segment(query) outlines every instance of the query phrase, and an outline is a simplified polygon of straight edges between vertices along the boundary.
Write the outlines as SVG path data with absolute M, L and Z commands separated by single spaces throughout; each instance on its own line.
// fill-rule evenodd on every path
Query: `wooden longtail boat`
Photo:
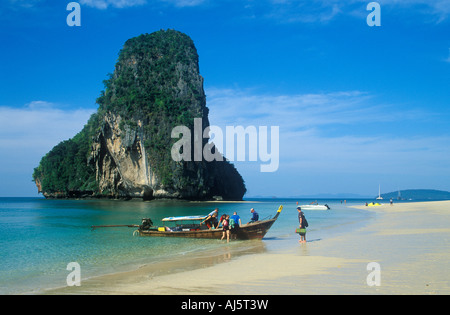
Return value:
M 166 226 L 162 227 L 155 227 L 150 224 L 142 225 L 134 232 L 139 232 L 139 236 L 170 237 L 196 238 L 211 239 L 221 239 L 223 231 L 222 228 L 216 229 L 208 229 L 205 225 L 201 225 L 198 223 L 192 223 L 193 222 L 202 220 L 206 217 L 198 216 L 194 216 L 192 217 L 172 217 L 163 219 L 163 222 L 180 222 L 176 227 L 170 228 Z M 244 240 L 255 239 L 262 239 L 277 219 L 282 210 L 283 206 L 280 206 L 276 214 L 273 218 L 245 224 L 236 229 L 231 230 L 231 238 L 234 239 Z M 189 220 L 191 223 L 185 223 Z

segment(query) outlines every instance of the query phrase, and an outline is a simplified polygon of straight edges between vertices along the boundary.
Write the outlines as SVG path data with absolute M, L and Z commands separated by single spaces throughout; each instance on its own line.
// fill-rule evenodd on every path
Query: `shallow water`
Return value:
M 250 218 L 250 208 L 254 207 L 262 219 L 273 216 L 281 203 L 284 208 L 279 218 L 263 240 L 263 251 L 282 250 L 296 243 L 298 236 L 294 231 L 298 224 L 295 199 L 256 199 L 241 203 L 223 203 L 168 201 L 154 201 L 148 202 L 134 201 L 90 200 L 47 200 L 39 198 L 0 198 L 0 294 L 38 293 L 50 288 L 66 286 L 66 276 L 71 272 L 65 269 L 70 262 L 77 262 L 81 267 L 81 279 L 135 269 L 146 264 L 179 260 L 189 253 L 213 252 L 226 244 L 220 241 L 173 238 L 133 237 L 134 228 L 107 228 L 92 230 L 91 225 L 139 224 L 141 218 L 150 217 L 156 225 L 163 218 L 169 216 L 194 215 L 205 215 L 218 206 L 220 215 L 224 213 L 231 214 L 236 210 L 245 224 Z M 318 241 L 340 233 L 344 230 L 356 228 L 371 218 L 372 214 L 367 211 L 353 209 L 347 206 L 364 204 L 366 200 L 349 200 L 346 205 L 339 200 L 319 200 L 320 204 L 328 204 L 332 210 L 328 211 L 304 211 L 309 223 L 307 236 L 309 241 Z M 245 249 L 248 243 L 240 241 L 235 246 Z M 300 204 L 310 203 L 310 200 L 301 200 Z

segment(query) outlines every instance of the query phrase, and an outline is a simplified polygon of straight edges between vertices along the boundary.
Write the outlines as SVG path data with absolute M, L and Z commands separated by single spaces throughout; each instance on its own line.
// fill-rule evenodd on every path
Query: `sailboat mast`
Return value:
M 377 198 L 375 199 L 379 200 L 382 200 L 383 198 L 381 196 L 381 186 L 379 183 L 379 194 Z

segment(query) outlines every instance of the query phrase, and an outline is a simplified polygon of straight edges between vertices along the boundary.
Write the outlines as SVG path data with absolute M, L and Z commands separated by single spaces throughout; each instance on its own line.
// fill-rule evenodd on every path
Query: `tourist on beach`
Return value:
M 226 218 L 227 216 L 227 214 L 223 214 L 220 218 L 218 224 L 217 223 L 217 228 L 221 225 Z
M 238 230 L 242 224 L 241 221 L 240 216 L 236 214 L 238 213 L 236 212 L 234 212 L 232 216 L 231 215 L 229 223 L 230 229 L 230 233 L 232 238 L 236 239 Z
M 242 225 L 240 217 L 237 213 L 238 212 L 233 212 L 233 214 L 230 218 L 230 233 L 232 237 L 234 235 L 235 238 L 237 238 L 236 234 L 241 225 Z
M 229 243 L 230 235 L 230 229 L 229 224 L 230 216 L 228 215 L 227 214 L 225 218 L 222 222 L 223 230 L 223 234 L 221 240 L 223 240 L 226 234 L 227 238 L 227 243 Z
M 203 223 L 207 223 L 206 224 L 209 229 L 218 227 L 217 217 L 218 215 L 218 208 L 216 208 L 210 213 L 208 215 L 205 220 L 204 220 L 199 224 L 202 225 Z
M 306 227 L 308 226 L 307 221 L 302 211 L 300 206 L 298 206 L 297 209 L 298 211 L 299 227 L 301 231 L 302 232 L 299 232 L 301 239 L 299 242 L 300 243 L 306 243 Z
M 232 219 L 234 222 L 235 228 L 239 228 L 242 225 L 241 220 L 239 215 L 237 215 L 237 212 L 234 212 L 232 216 L 229 218 Z
M 252 217 L 250 222 L 248 223 L 253 223 L 258 221 L 259 220 L 259 216 L 257 212 L 253 209 L 255 208 L 251 208 L 250 212 L 252 213 Z

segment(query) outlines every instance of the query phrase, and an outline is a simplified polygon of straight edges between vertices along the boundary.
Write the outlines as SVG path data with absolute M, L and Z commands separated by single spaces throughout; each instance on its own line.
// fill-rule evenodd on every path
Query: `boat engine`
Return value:
M 151 219 L 149 218 L 145 218 L 141 220 L 143 221 L 142 222 L 140 226 L 139 227 L 140 230 L 149 230 L 153 225 L 153 223 Z

